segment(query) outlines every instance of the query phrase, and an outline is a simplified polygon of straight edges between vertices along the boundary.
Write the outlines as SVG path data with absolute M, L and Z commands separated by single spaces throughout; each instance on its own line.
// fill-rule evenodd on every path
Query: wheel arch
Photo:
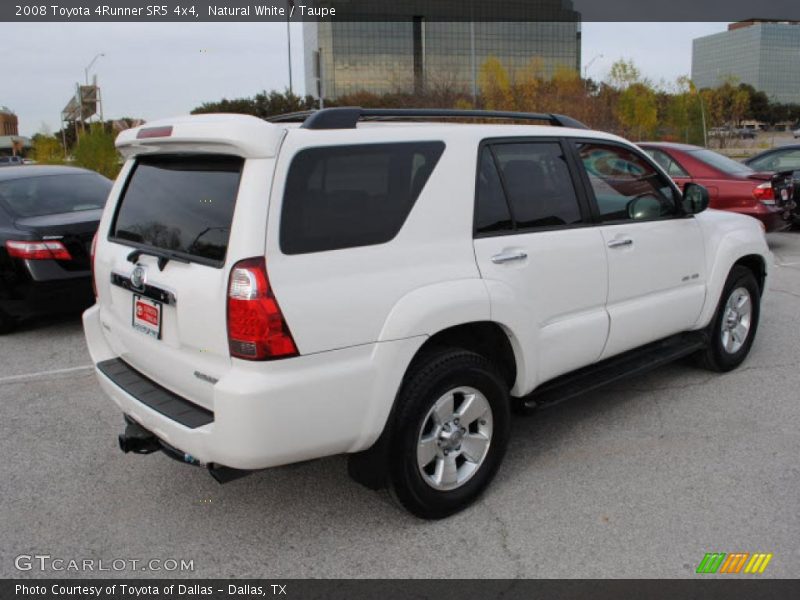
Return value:
M 762 234 L 757 237 L 752 236 L 748 231 L 737 230 L 713 240 L 708 251 L 708 274 L 705 304 L 695 324 L 696 329 L 702 328 L 708 325 L 716 312 L 719 301 L 726 281 L 732 269 L 737 266 L 743 266 L 753 271 L 758 282 L 761 295 L 764 295 L 770 268 L 771 255 Z
M 397 410 L 397 401 L 408 374 L 417 364 L 433 351 L 442 348 L 453 347 L 462 348 L 483 356 L 495 365 L 509 388 L 513 387 L 524 365 L 515 337 L 497 322 L 486 320 L 481 320 L 446 327 L 432 334 L 420 346 L 407 365 L 381 433 L 373 445 L 365 450 L 349 455 L 348 460 L 348 472 L 354 480 L 371 489 L 380 489 L 386 486 L 388 459 Z
M 732 265 L 731 269 L 737 266 L 742 266 L 752 271 L 758 283 L 760 294 L 763 296 L 765 289 L 767 271 L 766 268 L 766 263 L 762 255 L 755 254 L 750 254 L 741 257 Z
M 418 350 L 408 367 L 407 372 L 422 357 L 433 348 L 448 347 L 456 347 L 471 351 L 483 356 L 495 365 L 510 389 L 514 386 L 519 372 L 522 368 L 519 351 L 514 348 L 515 344 L 512 340 L 513 336 L 503 326 L 493 321 L 478 321 L 449 327 L 442 330 L 429 337 Z

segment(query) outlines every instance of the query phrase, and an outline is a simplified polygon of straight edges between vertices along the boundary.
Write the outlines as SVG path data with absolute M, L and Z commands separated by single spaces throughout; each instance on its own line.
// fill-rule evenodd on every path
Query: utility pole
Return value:
M 293 95 L 292 61 L 291 44 L 290 19 L 293 12 L 294 6 L 294 0 L 288 0 L 290 10 L 288 15 L 287 13 L 287 35 L 288 57 L 289 86 L 289 92 Z
M 478 93 L 477 88 L 477 65 L 476 60 L 475 37 L 475 24 L 474 20 L 470 20 L 470 51 L 471 61 L 472 83 L 472 89 L 473 105 L 477 108 L 477 97 Z
M 602 59 L 604 56 L 602 53 L 595 56 L 585 65 L 584 70 L 584 85 L 588 93 L 588 73 L 589 69 L 598 59 Z
M 701 117 L 703 132 L 704 147 L 708 148 L 708 141 L 706 120 L 705 109 L 703 100 L 702 95 L 695 85 L 693 81 L 689 79 L 689 86 L 690 92 L 697 95 L 698 97 L 701 113 Z

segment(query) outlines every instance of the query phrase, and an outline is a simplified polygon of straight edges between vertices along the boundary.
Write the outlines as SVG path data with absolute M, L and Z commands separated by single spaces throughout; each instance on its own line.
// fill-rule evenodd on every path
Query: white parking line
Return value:
M 84 365 L 70 368 L 43 371 L 23 374 L 4 377 L 0 377 L 0 384 L 9 383 L 21 382 L 56 375 L 75 373 L 77 373 L 94 369 L 94 365 Z

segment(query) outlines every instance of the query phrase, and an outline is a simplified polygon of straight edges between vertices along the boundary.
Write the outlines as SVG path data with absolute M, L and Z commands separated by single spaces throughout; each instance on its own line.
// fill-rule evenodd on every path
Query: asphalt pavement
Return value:
M 123 425 L 120 413 L 95 382 L 78 317 L 41 321 L 0 339 L 0 577 L 334 577 L 426 577 L 449 578 L 565 577 L 691 577 L 706 552 L 768 552 L 774 555 L 762 577 L 798 577 L 800 568 L 800 231 L 769 235 L 776 261 L 752 354 L 740 369 L 722 376 L 679 363 L 515 421 L 508 456 L 491 488 L 471 509 L 438 523 L 419 520 L 397 508 L 387 493 L 367 490 L 347 478 L 345 458 L 337 457 L 261 472 L 222 486 L 200 469 L 181 465 L 162 455 L 123 455 L 115 440 Z M 46 555 L 66 561 L 103 561 L 162 561 L 162 570 L 141 570 L 141 566 L 101 572 L 18 570 L 20 556 Z M 193 571 L 165 571 L 171 560 L 192 562 Z

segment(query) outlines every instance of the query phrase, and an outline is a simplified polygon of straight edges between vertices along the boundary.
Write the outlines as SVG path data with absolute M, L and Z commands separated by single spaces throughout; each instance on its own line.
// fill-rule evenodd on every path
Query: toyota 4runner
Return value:
M 346 452 L 351 476 L 371 488 L 388 487 L 407 510 L 424 518 L 444 517 L 470 504 L 491 481 L 506 452 L 512 413 L 552 404 L 614 380 L 690 355 L 717 372 L 733 369 L 746 358 L 755 335 L 771 257 L 760 222 L 748 217 L 707 209 L 708 193 L 692 183 L 682 193 L 655 162 L 629 142 L 558 115 L 456 111 L 338 108 L 284 116 L 268 122 L 249 116 L 201 115 L 148 124 L 120 133 L 116 146 L 127 159 L 102 216 L 92 255 L 97 303 L 83 315 L 86 337 L 102 388 L 122 410 L 127 424 L 119 446 L 139 454 L 159 450 L 184 462 L 206 467 L 220 482 L 257 470 Z M 470 123 L 444 123 L 450 117 L 470 118 Z

